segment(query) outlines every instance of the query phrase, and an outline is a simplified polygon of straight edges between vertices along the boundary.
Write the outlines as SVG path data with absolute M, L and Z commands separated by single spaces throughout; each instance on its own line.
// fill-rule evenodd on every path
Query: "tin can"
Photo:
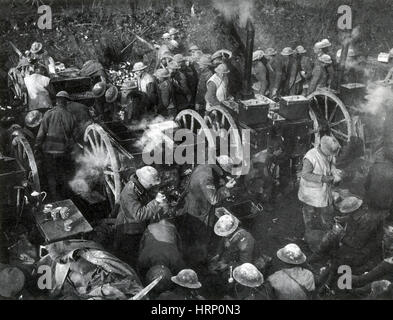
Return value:
M 70 215 L 70 211 L 67 207 L 63 207 L 60 211 L 60 215 L 62 220 L 64 220 L 68 219 L 69 215 Z
M 51 213 L 51 217 L 53 221 L 57 221 L 58 219 L 58 211 L 56 210 L 52 210 Z
M 73 221 L 70 219 L 68 219 L 64 221 L 64 231 L 68 232 L 72 230 L 72 225 Z

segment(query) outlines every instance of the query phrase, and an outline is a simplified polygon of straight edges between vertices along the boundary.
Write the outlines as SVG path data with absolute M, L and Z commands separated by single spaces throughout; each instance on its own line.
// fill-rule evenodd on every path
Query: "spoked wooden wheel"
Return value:
M 17 135 L 12 141 L 11 155 L 17 159 L 21 164 L 26 171 L 28 180 L 28 185 L 31 187 L 33 191 L 41 192 L 39 176 L 37 166 L 33 152 L 30 145 L 25 137 L 21 135 Z
M 208 126 L 213 132 L 215 134 L 216 142 L 216 146 L 218 155 L 226 154 L 232 158 L 243 159 L 243 143 L 241 138 L 240 131 L 232 116 L 224 107 L 220 106 L 213 106 L 208 112 L 205 117 L 205 120 Z
M 105 190 L 109 199 L 108 199 L 113 210 L 114 205 L 119 202 L 122 187 L 119 169 L 120 165 L 118 155 L 112 145 L 110 137 L 100 125 L 96 124 L 91 124 L 85 129 L 84 139 L 86 146 L 84 150 L 86 157 L 91 158 L 92 165 L 102 172 L 104 178 Z
M 319 139 L 322 135 L 333 135 L 338 140 L 341 145 L 348 143 L 352 134 L 352 124 L 350 115 L 347 109 L 341 100 L 333 93 L 327 90 L 318 90 L 307 97 L 310 99 L 312 109 L 318 122 L 318 132 L 315 137 Z
M 209 151 L 211 150 L 215 150 L 215 141 L 211 129 L 207 125 L 205 121 L 200 114 L 195 111 L 190 109 L 187 109 L 182 111 L 177 115 L 175 119 L 181 128 L 188 129 L 197 137 L 200 138 L 203 134 L 204 141 L 207 145 Z

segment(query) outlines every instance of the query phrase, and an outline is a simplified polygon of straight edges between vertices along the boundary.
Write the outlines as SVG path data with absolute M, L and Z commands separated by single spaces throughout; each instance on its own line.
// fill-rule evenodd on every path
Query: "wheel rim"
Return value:
M 91 157 L 94 159 L 99 159 L 100 170 L 102 170 L 105 184 L 105 191 L 110 190 L 106 192 L 108 196 L 113 197 L 112 199 L 108 199 L 112 206 L 119 202 L 122 187 L 119 169 L 120 167 L 119 161 L 117 153 L 113 147 L 109 136 L 101 126 L 97 124 L 92 124 L 87 127 L 85 131 L 84 138 L 85 144 L 86 146 L 84 150 L 86 156 Z
M 190 109 L 187 109 L 182 111 L 177 115 L 175 119 L 181 128 L 188 129 L 195 135 L 199 136 L 203 133 L 209 152 L 212 150 L 214 153 L 215 147 L 215 143 L 213 135 L 210 128 L 207 125 L 205 121 L 200 114 L 195 111 Z
M 12 151 L 11 149 L 12 156 L 16 158 L 21 164 L 27 173 L 28 180 L 28 184 L 34 191 L 41 192 L 39 176 L 37 166 L 33 152 L 30 145 L 25 137 L 21 136 L 22 135 L 17 135 L 12 142 Z
M 310 116 L 312 120 L 317 121 L 317 128 L 314 122 L 314 129 L 318 131 L 315 135 L 319 141 L 320 136 L 325 134 L 332 135 L 338 140 L 341 145 L 348 143 L 352 134 L 352 127 L 350 114 L 344 104 L 334 93 L 324 90 L 318 90 L 307 97 L 311 103 L 311 109 Z
M 210 109 L 208 113 L 205 117 L 205 120 L 209 128 L 214 132 L 216 139 L 218 138 L 218 142 L 216 143 L 216 147 L 220 155 L 222 154 L 221 145 L 226 144 L 231 148 L 230 156 L 239 159 L 243 159 L 243 145 L 239 130 L 232 116 L 224 107 L 220 106 L 215 106 Z

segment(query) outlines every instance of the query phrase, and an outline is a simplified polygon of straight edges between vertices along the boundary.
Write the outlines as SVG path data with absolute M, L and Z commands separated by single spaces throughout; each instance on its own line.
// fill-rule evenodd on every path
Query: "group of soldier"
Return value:
M 216 164 L 201 164 L 194 169 L 188 179 L 182 207 L 173 208 L 165 195 L 160 191 L 161 179 L 156 169 L 149 166 L 138 168 L 121 192 L 119 211 L 117 215 L 114 248 L 116 255 L 136 269 L 147 284 L 162 274 L 163 279 L 152 295 L 159 299 L 203 299 L 195 290 L 202 287 L 204 280 L 216 284 L 227 299 L 308 299 L 316 296 L 325 275 L 306 264 L 307 257 L 296 244 L 291 243 L 280 249 L 273 260 L 262 253 L 253 236 L 233 215 L 223 214 L 218 220 L 214 213 L 214 207 L 223 200 L 246 190 L 258 193 L 259 183 L 262 194 L 269 190 L 271 196 L 272 177 L 257 174 L 266 171 L 267 161 L 279 161 L 283 151 L 278 139 L 276 143 L 270 143 L 270 148 L 259 154 L 261 167 L 253 167 L 244 184 L 231 172 L 235 165 L 228 156 L 218 156 Z M 51 99 L 54 94 L 49 75 L 55 72 L 54 63 L 40 43 L 34 43 L 26 57 L 39 62 L 24 80 L 28 92 L 30 112 L 26 116 L 26 125 L 35 134 L 34 147 L 36 156 L 43 159 L 50 193 L 54 200 L 64 198 L 67 172 L 65 168 L 76 142 L 80 142 L 85 127 L 95 119 L 106 121 L 120 120 L 128 124 L 137 123 L 149 115 L 160 115 L 173 118 L 180 110 L 191 108 L 202 114 L 230 97 L 239 97 L 242 89 L 242 74 L 238 58 L 225 48 L 212 54 L 205 53 L 195 45 L 185 49 L 178 37 L 179 30 L 172 28 L 162 36 L 162 44 L 156 50 L 157 56 L 154 73 L 149 73 L 147 64 L 141 60 L 134 64 L 129 77 L 119 89 L 108 80 L 103 67 L 97 61 L 89 61 L 81 68 L 88 76 L 97 76 L 99 80 L 92 89 L 94 104 L 92 109 L 72 100 L 70 94 L 64 91 L 57 92 L 54 106 Z M 362 247 L 357 249 L 364 258 L 366 243 L 387 213 L 368 200 L 363 204 L 361 199 L 351 196 L 342 196 L 335 209 L 343 216 L 335 221 L 331 212 L 333 203 L 331 188 L 342 179 L 340 171 L 333 166 L 339 148 L 336 140 L 326 136 L 319 146 L 309 151 L 304 160 L 298 197 L 303 204 L 303 216 L 306 229 L 305 238 L 311 248 L 317 237 L 319 239 L 310 261 L 319 260 L 321 255 L 336 249 L 340 245 L 353 253 L 358 244 L 356 236 L 339 239 L 340 232 L 331 232 L 332 226 L 340 229 L 338 223 L 347 223 L 353 235 L 359 226 L 367 226 Z M 324 39 L 314 45 L 314 58 L 307 55 L 307 50 L 301 46 L 284 48 L 279 54 L 274 48 L 258 49 L 252 55 L 253 92 L 274 98 L 284 95 L 310 94 L 319 87 L 333 87 L 337 76 L 337 62 L 331 57 L 329 40 Z M 36 111 L 37 107 L 52 107 L 43 115 Z M 348 52 L 348 59 L 357 59 L 354 51 L 351 47 Z M 348 222 L 348 213 L 358 213 L 352 222 Z M 359 277 L 358 284 L 368 283 L 369 278 Z M 315 217 L 324 227 L 314 228 Z M 375 188 L 375 182 L 369 182 L 369 188 Z M 372 210 L 380 212 L 369 217 Z M 392 261 L 387 259 L 389 269 Z

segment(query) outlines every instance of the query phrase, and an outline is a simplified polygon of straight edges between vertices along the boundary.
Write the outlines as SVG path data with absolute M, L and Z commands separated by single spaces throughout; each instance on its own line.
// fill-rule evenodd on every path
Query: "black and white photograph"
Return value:
M 147 319 L 240 317 L 252 309 L 246 300 L 299 300 L 336 301 L 393 300 L 393 0 L 2 0 L 0 10 L 0 300 L 140 300 L 125 306 L 136 312 L 142 306 Z

